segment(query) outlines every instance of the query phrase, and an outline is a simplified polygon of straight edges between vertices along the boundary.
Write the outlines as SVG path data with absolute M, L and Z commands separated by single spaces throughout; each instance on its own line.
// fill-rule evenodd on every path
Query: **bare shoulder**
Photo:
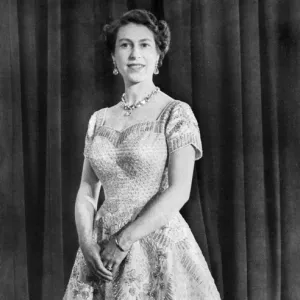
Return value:
M 92 118 L 93 117 L 98 120 L 100 118 L 104 116 L 106 110 L 106 106 L 105 108 L 101 108 L 93 112 L 95 113 L 92 114 Z
M 117 116 L 121 113 L 119 112 L 122 111 L 121 103 L 119 101 L 118 103 L 112 106 L 107 107 L 107 112 L 106 116 Z
M 163 101 L 166 106 L 169 102 L 172 102 L 176 104 L 177 105 L 171 106 L 174 107 L 176 109 L 191 110 L 191 106 L 186 102 L 176 99 L 175 99 L 164 93 L 162 93 L 162 103 Z
M 159 101 L 162 105 L 163 106 L 167 105 L 170 102 L 178 101 L 176 100 L 165 93 L 161 91 L 159 94 Z
M 170 104 L 175 102 L 177 101 L 165 93 L 161 91 L 158 95 L 158 96 L 154 102 L 152 107 L 153 111 L 153 115 L 161 115 L 169 106 L 170 108 Z

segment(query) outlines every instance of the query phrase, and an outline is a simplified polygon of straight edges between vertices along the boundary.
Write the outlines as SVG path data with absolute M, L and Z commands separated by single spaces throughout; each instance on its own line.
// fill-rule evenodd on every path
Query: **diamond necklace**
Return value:
M 121 99 L 124 105 L 123 104 L 123 108 L 127 111 L 125 115 L 126 116 L 130 116 L 133 110 L 143 105 L 148 102 L 149 102 L 150 99 L 160 90 L 159 87 L 155 87 L 155 88 L 151 93 L 141 100 L 135 104 L 131 105 L 127 105 L 125 99 L 125 94 L 124 92 L 121 98 Z

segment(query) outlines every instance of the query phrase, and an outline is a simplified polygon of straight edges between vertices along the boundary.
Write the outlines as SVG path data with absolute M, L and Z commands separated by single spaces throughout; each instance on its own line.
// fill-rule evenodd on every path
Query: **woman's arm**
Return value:
M 94 215 L 97 208 L 97 200 L 100 192 L 101 184 L 90 165 L 89 161 L 85 158 L 83 166 L 82 176 L 80 186 L 77 195 L 75 206 L 75 219 L 79 242 L 80 247 L 84 256 L 86 263 L 91 271 L 96 277 L 108 280 L 112 280 L 112 273 L 103 266 L 100 255 L 100 248 L 96 241 L 93 240 L 93 227 Z
M 126 250 L 129 249 L 134 242 L 146 236 L 157 229 L 168 223 L 169 220 L 176 214 L 189 199 L 195 160 L 195 152 L 192 145 L 187 146 L 179 149 L 170 154 L 169 159 L 168 173 L 169 181 L 169 188 L 157 197 L 148 202 L 139 215 L 137 219 L 124 228 L 124 230 L 119 233 L 118 240 L 121 247 Z
M 93 225 L 94 215 L 97 208 L 97 202 L 100 192 L 101 184 L 91 167 L 89 162 L 85 157 L 84 161 L 81 179 L 80 186 L 77 194 L 75 206 L 75 219 L 78 236 L 80 246 L 83 243 L 90 242 L 92 238 Z

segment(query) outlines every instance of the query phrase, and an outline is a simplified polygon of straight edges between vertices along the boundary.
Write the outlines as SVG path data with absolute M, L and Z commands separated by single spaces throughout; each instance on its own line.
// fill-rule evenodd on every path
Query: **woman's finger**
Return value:
M 115 274 L 117 271 L 119 267 L 119 264 L 114 264 L 112 269 L 112 273 Z
M 112 270 L 112 268 L 114 264 L 113 262 L 108 262 L 104 264 L 103 263 L 104 268 L 109 271 L 111 272 Z
M 104 272 L 104 271 L 108 272 L 107 271 L 104 267 L 100 268 L 95 265 L 93 268 L 93 273 L 97 278 L 102 279 L 108 280 L 112 280 L 112 276 L 111 272 L 107 273 Z
M 112 281 L 113 277 L 112 276 L 108 276 L 99 271 L 98 271 L 96 275 L 98 278 L 106 281 Z
M 97 272 L 99 272 L 106 276 L 111 277 L 112 277 L 112 272 L 106 269 L 103 264 L 100 258 L 99 256 L 99 258 L 95 260 L 95 267 L 97 270 Z
M 105 268 L 100 258 L 94 257 L 94 259 L 89 261 L 88 264 L 89 269 L 90 269 L 92 274 L 97 278 L 101 279 L 102 278 L 108 280 L 112 280 L 112 273 Z
M 90 264 L 89 268 L 93 276 L 93 277 L 98 278 L 100 277 L 98 276 L 102 276 L 96 267 L 97 266 L 95 266 L 92 264 Z

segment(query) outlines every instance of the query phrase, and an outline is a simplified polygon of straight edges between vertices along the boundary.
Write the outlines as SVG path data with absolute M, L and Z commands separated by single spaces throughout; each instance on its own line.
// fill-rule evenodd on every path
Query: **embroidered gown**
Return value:
M 105 125 L 105 108 L 95 112 L 90 118 L 85 141 L 84 156 L 88 159 L 94 171 L 104 188 L 105 200 L 95 215 L 93 236 L 100 246 L 127 223 L 134 220 L 145 204 L 152 198 L 157 196 L 168 187 L 168 155 L 180 148 L 190 144 L 194 147 L 197 161 L 202 155 L 202 147 L 198 125 L 192 110 L 188 104 L 178 100 L 172 100 L 165 107 L 156 120 L 137 123 L 119 131 Z M 112 282 L 105 282 L 101 280 L 92 280 L 82 253 L 79 248 L 63 300 L 155 300 L 219 300 L 220 296 L 202 253 L 189 227 L 179 212 L 166 225 L 134 243 L 126 258 L 121 264 Z

